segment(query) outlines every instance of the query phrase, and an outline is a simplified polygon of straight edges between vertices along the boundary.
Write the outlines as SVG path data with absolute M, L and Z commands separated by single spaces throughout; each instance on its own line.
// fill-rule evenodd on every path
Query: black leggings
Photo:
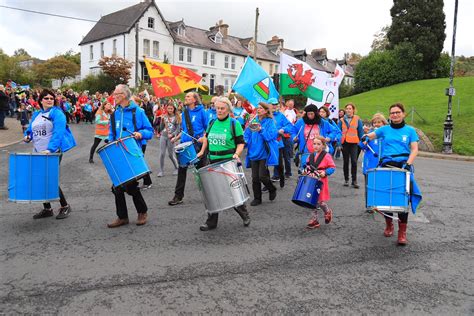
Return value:
M 143 177 L 144 181 L 144 183 L 143 181 L 144 186 L 148 186 L 152 184 L 152 181 L 149 173 Z M 145 156 L 145 153 L 147 145 L 142 145 L 142 151 Z
M 61 207 L 64 207 L 68 205 L 68 204 L 62 191 L 60 187 L 59 186 L 59 191 L 60 203 Z M 44 203 L 43 204 L 44 209 L 51 209 L 51 204 L 48 202 Z M 59 163 L 61 163 L 62 157 L 62 153 L 59 158 Z
M 94 142 L 90 150 L 90 160 L 92 160 L 94 155 L 94 153 L 98 146 L 102 140 L 101 138 L 95 137 L 94 140 Z
M 262 196 L 261 183 L 263 183 L 269 190 L 270 193 L 276 191 L 275 186 L 271 183 L 269 171 L 266 164 L 266 160 L 257 160 L 255 161 L 251 161 L 252 179 L 252 187 L 254 195 L 254 199 L 262 201 Z
M 347 143 L 347 142 L 342 145 L 343 161 L 343 169 L 345 182 L 349 180 L 349 160 L 350 158 L 351 167 L 351 171 L 352 183 L 356 183 L 357 181 L 357 162 L 359 154 L 359 148 L 358 144 L 354 143 Z

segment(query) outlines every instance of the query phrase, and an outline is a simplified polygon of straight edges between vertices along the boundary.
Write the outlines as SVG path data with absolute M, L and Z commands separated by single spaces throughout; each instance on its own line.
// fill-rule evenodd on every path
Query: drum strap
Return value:
M 194 132 L 191 121 L 189 113 L 188 108 L 185 108 L 184 110 L 185 122 L 187 130 L 187 133 L 194 138 Z M 193 142 L 194 144 L 194 139 Z
M 312 167 L 317 170 L 320 164 L 324 158 L 327 153 L 326 151 L 322 151 L 316 160 L 317 161 L 314 161 L 315 155 L 314 153 L 311 153 L 309 157 L 310 162 L 309 162 Z
M 116 130 L 115 117 L 115 113 L 116 112 L 112 113 L 110 117 L 111 125 L 113 136 L 113 140 L 116 140 Z M 137 131 L 136 114 L 136 108 L 133 108 L 132 111 L 132 121 L 134 129 L 134 132 Z M 122 110 L 123 112 L 123 109 Z M 123 122 L 122 123 L 123 125 Z

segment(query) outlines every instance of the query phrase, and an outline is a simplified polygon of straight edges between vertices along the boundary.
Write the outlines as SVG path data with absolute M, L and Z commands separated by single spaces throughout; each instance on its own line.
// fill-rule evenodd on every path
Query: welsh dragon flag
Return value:
M 331 113 L 330 118 L 337 117 L 339 100 L 338 97 L 338 88 L 344 76 L 344 72 L 338 64 L 335 71 L 334 77 L 330 77 L 328 73 L 313 69 L 303 61 L 282 53 L 280 56 L 280 91 L 281 95 L 305 95 L 308 99 L 307 104 L 312 103 L 319 107 L 323 106 L 327 106 Z

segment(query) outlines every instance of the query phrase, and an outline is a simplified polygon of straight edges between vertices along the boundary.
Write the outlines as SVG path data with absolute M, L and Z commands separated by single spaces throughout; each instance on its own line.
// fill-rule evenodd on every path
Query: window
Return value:
M 113 50 L 112 54 L 115 56 L 117 53 L 117 41 L 115 38 L 113 41 Z
M 181 36 L 185 36 L 185 31 L 184 27 L 178 27 L 177 32 L 178 35 Z
M 158 58 L 159 56 L 159 42 L 157 41 L 153 41 L 153 49 L 152 56 Z
M 93 60 L 94 59 L 93 50 L 93 45 L 90 45 L 90 60 Z
M 143 55 L 148 56 L 150 55 L 150 40 L 146 39 L 144 39 L 143 42 Z
M 150 17 L 148 19 L 148 28 L 154 29 L 154 18 Z
M 273 75 L 273 65 L 271 62 L 269 65 L 269 75 Z
M 215 43 L 221 44 L 222 42 L 222 36 L 221 36 L 218 34 L 217 33 L 214 39 Z
M 179 47 L 179 53 L 178 60 L 180 61 L 184 61 L 184 49 L 183 47 Z
M 105 53 L 104 52 L 104 45 L 103 41 L 100 45 L 100 54 L 101 58 L 104 57 Z
M 278 73 L 279 69 L 278 71 L 278 66 L 280 65 L 276 64 L 275 65 L 275 73 Z
M 192 49 L 188 48 L 187 51 L 187 62 L 191 63 L 192 61 Z
M 225 79 L 224 82 L 224 90 L 226 93 L 229 89 L 230 81 L 229 79 Z
M 207 65 L 208 63 L 208 53 L 209 52 L 205 51 L 203 53 L 203 65 Z
M 262 62 L 260 61 L 258 61 L 258 63 L 261 67 L 262 66 Z
M 210 56 L 210 64 L 211 66 L 215 66 L 215 53 L 211 53 Z
M 229 56 L 227 55 L 225 55 L 224 60 L 224 68 L 228 69 L 229 67 Z
M 233 56 L 231 58 L 231 69 L 236 69 L 236 58 L 237 57 Z

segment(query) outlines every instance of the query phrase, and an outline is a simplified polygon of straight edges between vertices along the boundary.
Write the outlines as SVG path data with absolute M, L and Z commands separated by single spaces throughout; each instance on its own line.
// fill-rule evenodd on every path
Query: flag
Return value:
M 258 102 L 267 102 L 271 98 L 279 98 L 279 94 L 275 87 L 273 82 L 267 73 L 251 58 L 247 57 L 243 67 L 239 75 L 232 88 L 235 91 L 244 97 L 254 106 L 258 106 Z
M 201 76 L 186 68 L 168 64 L 160 63 L 150 59 L 145 59 L 145 62 L 152 85 L 156 96 L 161 97 L 173 96 L 190 89 L 195 88 L 199 88 L 206 90 L 199 82 L 201 80 Z

